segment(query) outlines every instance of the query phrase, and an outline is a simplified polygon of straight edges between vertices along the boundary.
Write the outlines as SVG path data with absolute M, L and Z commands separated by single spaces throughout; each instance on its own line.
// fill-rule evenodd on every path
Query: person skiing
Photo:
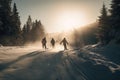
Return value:
M 47 49 L 46 42 L 47 44 L 46 38 L 45 36 L 42 40 L 42 47 L 46 49 Z
M 55 47 L 55 41 L 53 37 L 51 40 L 52 49 L 53 48 Z
M 61 45 L 63 42 L 64 50 L 67 50 L 67 45 L 68 43 L 65 37 L 60 43 Z

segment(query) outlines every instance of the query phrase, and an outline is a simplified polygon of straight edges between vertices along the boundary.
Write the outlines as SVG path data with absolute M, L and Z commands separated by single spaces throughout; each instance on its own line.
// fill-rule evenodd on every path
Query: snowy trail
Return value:
M 36 49 L 38 50 L 34 50 L 34 49 L 31 51 L 27 50 L 23 52 L 23 51 L 18 53 L 20 54 L 15 56 L 16 52 L 9 49 L 7 49 L 9 53 L 11 51 L 11 55 L 14 57 L 10 57 L 9 58 L 10 54 L 4 53 L 2 53 L 6 50 L 4 48 L 4 51 L 1 50 L 0 54 L 2 54 L 0 58 L 1 63 L 0 64 L 0 80 L 114 80 L 109 76 L 113 76 L 112 72 L 109 68 L 104 65 L 95 64 L 96 59 L 99 59 L 105 61 L 105 59 L 101 56 L 96 56 L 99 54 L 96 54 L 92 55 L 90 51 L 84 50 L 86 51 L 76 50 L 58 51 L 51 50 L 43 51 Z M 15 50 L 18 51 L 19 49 Z M 4 57 L 5 59 L 2 58 Z M 107 60 L 106 62 L 108 62 Z M 7 60 L 9 61 L 6 61 Z
M 36 51 L 23 55 L 19 56 L 18 58 L 7 63 L 0 65 L 4 68 L 1 68 L 0 75 L 0 80 L 86 80 L 84 76 L 80 73 L 82 72 L 77 71 L 77 69 L 74 64 L 72 60 L 72 58 L 70 61 L 70 56 L 69 56 L 67 51 L 60 51 L 56 52 L 50 51 Z

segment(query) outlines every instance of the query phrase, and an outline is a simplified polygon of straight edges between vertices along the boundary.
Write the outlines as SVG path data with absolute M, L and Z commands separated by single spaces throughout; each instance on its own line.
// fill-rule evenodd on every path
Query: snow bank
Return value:
M 89 69 L 95 70 L 92 72 L 101 73 L 102 71 L 103 75 L 100 77 L 107 75 L 105 76 L 110 76 L 110 79 L 108 80 L 120 80 L 120 75 L 119 77 L 120 73 L 120 45 L 112 43 L 109 44 L 105 46 L 101 46 L 98 44 L 85 46 L 85 47 L 81 49 L 82 54 L 79 54 L 79 56 L 83 56 L 84 58 L 88 59 L 87 63 L 82 64 L 85 65 L 89 66 Z M 102 80 L 106 79 L 104 78 L 105 79 L 100 79 Z
M 42 50 L 37 46 L 38 47 L 28 46 L 18 46 L 10 47 L 12 46 L 2 47 L 4 46 L 0 47 L 0 64 L 5 63 L 6 63 L 13 60 L 18 58 L 19 56 L 24 55 L 31 52 L 38 50 Z

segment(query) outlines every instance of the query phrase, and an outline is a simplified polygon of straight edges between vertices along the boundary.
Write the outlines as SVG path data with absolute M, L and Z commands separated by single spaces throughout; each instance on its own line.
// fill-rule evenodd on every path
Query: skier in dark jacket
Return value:
M 42 40 L 42 47 L 46 49 L 47 49 L 46 42 L 47 44 L 46 38 L 45 36 Z
M 64 48 L 64 50 L 67 50 L 67 45 L 68 43 L 65 37 L 60 43 L 61 44 L 63 44 Z
M 55 47 L 55 41 L 53 37 L 51 40 L 52 49 L 53 48 Z

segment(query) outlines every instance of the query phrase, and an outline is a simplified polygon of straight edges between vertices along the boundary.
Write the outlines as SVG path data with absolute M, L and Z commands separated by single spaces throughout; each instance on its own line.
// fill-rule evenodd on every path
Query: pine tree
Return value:
M 12 15 L 11 10 L 11 1 L 13 0 L 0 0 L 0 15 L 2 26 L 1 25 L 2 31 L 0 32 L 2 36 L 7 35 L 11 35 L 12 31 L 11 24 L 11 13 Z
M 31 35 L 32 23 L 33 25 L 32 20 L 30 15 L 29 15 L 25 25 L 24 26 L 22 30 L 22 34 L 23 38 L 24 41 L 22 42 L 26 43 L 31 41 L 31 37 L 33 37 Z
M 19 14 L 17 10 L 16 3 L 14 3 L 13 10 L 12 14 L 13 13 L 12 15 L 13 19 L 13 24 L 14 28 L 12 29 L 16 29 L 15 30 L 14 34 L 20 35 L 21 34 L 21 30 L 20 25 L 21 25 L 20 18 L 18 14 Z
M 110 12 L 111 13 L 110 20 L 110 25 L 112 28 L 113 33 L 114 31 L 114 37 L 117 38 L 117 42 L 119 42 L 120 44 L 120 0 L 112 0 L 112 2 Z
M 32 27 L 32 19 L 30 15 L 29 14 L 28 19 L 26 23 L 27 27 L 29 27 L 30 30 Z
M 44 25 L 42 25 L 40 20 L 38 21 L 36 20 L 33 24 L 33 26 L 31 30 L 31 34 L 32 38 L 31 38 L 33 42 L 36 41 L 40 40 L 44 35 L 45 37 L 45 30 L 43 26 Z
M 17 45 L 21 44 L 22 40 L 21 42 L 22 37 L 21 34 L 21 29 L 20 25 L 21 25 L 19 14 L 17 10 L 16 4 L 15 2 L 13 6 L 12 17 L 12 36 L 14 37 L 13 41 L 14 39 L 14 44 Z
M 24 25 L 22 31 L 23 43 L 25 44 L 27 41 L 27 29 L 26 25 Z
M 13 35 L 14 29 L 13 31 L 12 17 L 11 4 L 12 0 L 0 0 L 0 20 L 1 24 L 0 29 L 0 36 L 1 40 L 0 38 L 0 44 L 5 45 L 14 45 L 13 37 L 14 39 Z
M 26 35 L 27 41 L 28 42 L 32 41 L 31 40 L 31 33 L 32 23 L 32 19 L 30 15 L 29 14 L 28 19 L 26 23 L 26 28 L 27 32 L 26 34 L 27 36 Z
M 3 31 L 2 23 L 3 25 L 2 21 L 1 16 L 2 11 L 1 13 L 2 9 L 2 5 L 0 0 L 0 36 L 2 31 Z
M 35 42 L 33 41 L 39 40 L 37 39 L 41 36 L 39 35 L 40 31 L 38 21 L 36 20 L 33 24 L 33 26 L 31 30 L 32 41 Z
M 1 20 L 1 17 L 0 20 L 0 36 L 3 30 L 2 24 L 3 24 Z
M 31 37 L 31 41 L 34 42 L 35 41 L 35 37 L 37 37 L 33 34 L 35 34 L 36 23 L 34 22 L 33 21 L 32 27 L 30 33 Z
M 20 21 L 16 5 L 14 2 L 13 10 L 12 12 L 11 5 L 12 0 L 0 0 L 0 34 L 1 40 L 0 38 L 0 43 L 4 45 L 18 45 L 22 43 L 20 43 L 21 41 L 21 35 L 20 37 L 21 34 Z
M 40 35 L 40 39 L 44 37 L 45 35 L 45 29 L 40 20 L 38 22 L 38 30 L 40 30 L 39 35 Z
M 109 18 L 107 13 L 107 9 L 104 3 L 101 11 L 101 16 L 99 18 L 99 24 L 98 28 L 99 26 L 98 30 L 99 28 L 98 32 L 98 36 L 97 36 L 102 44 L 106 44 L 110 41 L 109 38 L 109 31 L 110 27 L 108 25 L 108 18 Z
M 42 25 L 40 20 L 38 20 L 40 21 L 36 20 L 32 22 L 32 20 L 31 16 L 28 16 L 27 22 L 26 23 L 23 28 L 22 32 L 23 40 L 24 38 L 24 43 L 34 42 L 40 40 L 45 34 L 45 29 L 44 29 L 43 25 Z

